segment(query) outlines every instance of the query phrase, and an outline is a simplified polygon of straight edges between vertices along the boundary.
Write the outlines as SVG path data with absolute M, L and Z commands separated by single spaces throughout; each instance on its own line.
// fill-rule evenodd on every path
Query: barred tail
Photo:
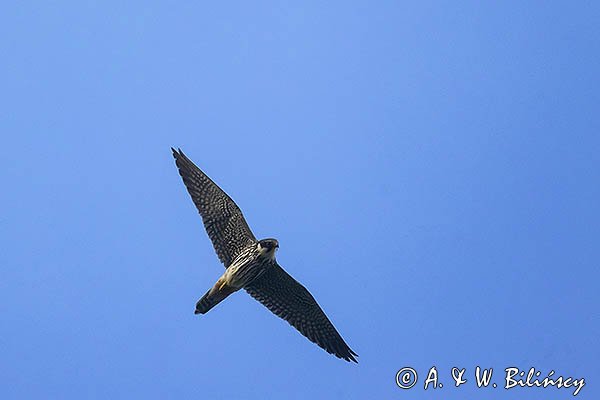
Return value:
M 238 290 L 226 285 L 223 285 L 220 280 L 218 280 L 214 287 L 209 290 L 196 304 L 195 314 L 204 314 L 206 313 L 215 306 L 231 294 Z

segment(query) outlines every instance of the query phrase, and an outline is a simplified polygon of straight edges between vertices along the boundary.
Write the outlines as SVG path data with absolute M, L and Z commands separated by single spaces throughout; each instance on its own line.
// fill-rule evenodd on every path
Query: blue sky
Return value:
M 276 2 L 56 2 L 5 2 L 0 8 L 0 110 L 0 180 L 2 184 L 0 227 L 0 313 L 0 393 L 2 398 L 104 399 L 109 398 L 411 398 L 571 398 L 572 389 L 476 389 L 472 380 L 459 388 L 451 387 L 450 367 L 465 367 L 470 379 L 475 366 L 493 367 L 500 385 L 504 368 L 512 366 L 587 380 L 578 398 L 598 398 L 599 348 L 600 124 L 600 24 L 600 7 L 595 2 L 343 2 L 287 4 Z M 174 165 L 169 146 L 180 147 L 237 201 L 257 236 L 280 239 L 279 263 L 310 289 L 361 361 L 350 365 L 325 353 L 244 293 L 239 292 L 204 316 L 193 315 L 195 302 L 223 272 Z M 395 373 L 407 365 L 418 370 L 420 382 L 407 392 L 395 385 Z M 423 391 L 423 376 L 435 364 L 445 388 Z

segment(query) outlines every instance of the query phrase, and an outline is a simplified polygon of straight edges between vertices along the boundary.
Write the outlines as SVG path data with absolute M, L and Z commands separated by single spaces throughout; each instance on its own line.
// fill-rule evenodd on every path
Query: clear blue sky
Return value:
M 18 2 L 0 5 L 0 133 L 0 181 L 2 185 L 0 227 L 0 394 L 2 399 L 265 398 L 411 398 L 571 399 L 572 389 L 475 389 L 472 381 L 459 388 L 450 387 L 449 368 L 483 366 L 496 368 L 499 384 L 504 367 L 513 366 L 587 379 L 579 398 L 598 398 L 600 215 L 600 7 L 597 2 L 395 2 L 210 2 Z M 223 271 L 174 165 L 169 146 L 180 147 L 237 201 L 257 236 L 280 239 L 279 263 L 309 288 L 361 360 L 356 366 L 326 354 L 243 292 L 237 293 L 205 316 L 194 316 L 194 304 Z M 419 386 L 404 392 L 395 385 L 395 373 L 406 365 L 420 373 Z M 445 388 L 423 391 L 422 373 L 435 364 Z

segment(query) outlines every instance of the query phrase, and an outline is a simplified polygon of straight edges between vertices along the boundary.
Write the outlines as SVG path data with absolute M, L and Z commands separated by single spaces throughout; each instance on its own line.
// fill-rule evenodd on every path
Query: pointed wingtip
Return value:
M 176 148 L 171 147 L 173 157 L 177 160 L 182 159 L 188 159 L 180 148 L 174 149 Z
M 358 354 L 357 354 L 350 349 L 349 348 L 349 353 L 344 359 L 349 362 L 353 362 L 357 364 L 358 364 L 358 361 L 356 357 L 358 357 Z

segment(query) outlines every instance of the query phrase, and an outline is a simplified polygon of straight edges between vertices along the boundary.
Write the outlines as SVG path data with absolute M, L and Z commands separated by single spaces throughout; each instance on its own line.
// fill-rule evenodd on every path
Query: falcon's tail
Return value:
M 238 290 L 232 287 L 225 284 L 219 279 L 213 288 L 212 288 L 198 301 L 196 305 L 195 314 L 204 314 L 206 313 L 215 306 L 231 294 Z

